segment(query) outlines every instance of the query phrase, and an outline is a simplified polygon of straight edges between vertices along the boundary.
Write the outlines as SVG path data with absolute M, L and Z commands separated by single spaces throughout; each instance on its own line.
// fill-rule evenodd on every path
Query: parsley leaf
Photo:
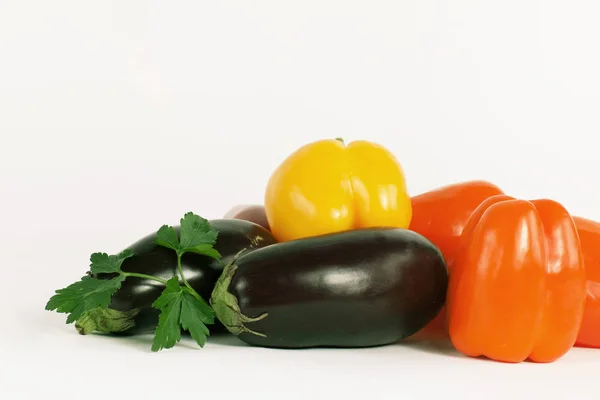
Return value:
M 201 348 L 205 345 L 209 331 L 205 324 L 212 324 L 214 321 L 214 312 L 210 306 L 195 296 L 186 288 L 184 288 L 180 320 L 182 328 L 188 331 Z
M 212 247 L 216 242 L 219 233 L 213 228 L 207 220 L 191 212 L 187 212 L 180 221 L 180 232 L 178 237 L 176 230 L 172 227 L 165 224 L 157 232 L 156 244 L 175 250 L 179 256 L 187 252 L 191 252 L 219 259 L 221 258 L 220 253 Z
M 218 234 L 217 231 L 211 227 L 208 221 L 188 211 L 181 220 L 180 243 L 180 249 L 184 251 L 195 248 L 200 245 L 215 245 Z
M 160 310 L 160 314 L 152 345 L 152 351 L 156 352 L 164 348 L 171 348 L 180 340 L 181 334 L 180 325 L 179 321 L 180 317 L 183 293 L 182 288 L 179 284 L 178 277 L 175 276 L 167 282 L 166 287 L 158 298 L 153 302 L 153 307 Z
M 152 351 L 156 352 L 164 348 L 166 349 L 171 348 L 181 339 L 181 327 L 185 330 L 189 331 L 194 340 L 202 347 L 205 345 L 209 331 L 206 325 L 214 322 L 215 314 L 211 307 L 192 291 L 186 287 L 179 286 L 178 277 L 174 276 L 167 283 L 166 287 L 161 294 L 153 304 L 153 307 L 160 311 L 158 325 L 156 329 L 152 345 Z
M 126 277 L 121 270 L 121 266 L 124 260 L 130 257 L 134 254 L 131 250 L 126 250 L 117 255 L 109 255 L 105 253 L 93 253 L 90 257 L 90 274 L 111 273 L 116 273 L 120 274 L 111 279 L 97 279 L 88 275 L 83 277 L 80 281 L 73 283 L 65 288 L 54 291 L 56 294 L 52 296 L 46 305 L 45 309 L 51 311 L 55 310 L 60 313 L 64 313 L 68 314 L 66 323 L 69 324 L 78 320 L 86 313 L 96 308 L 108 308 L 111 298 L 121 286 Z
M 122 252 L 118 255 L 109 255 L 105 253 L 93 253 L 90 257 L 91 262 L 90 269 L 91 274 L 110 273 L 121 273 L 121 266 L 124 260 L 134 255 L 134 253 L 129 249 Z
M 50 311 L 55 310 L 60 313 L 64 313 L 69 314 L 66 323 L 69 324 L 77 320 L 86 312 L 98 307 L 107 308 L 110 303 L 112 295 L 120 288 L 126 276 L 120 275 L 112 279 L 104 280 L 95 279 L 89 276 L 84 276 L 81 280 L 61 289 L 55 291 L 55 295 L 51 297 L 46 306 L 45 309 Z
M 169 248 L 178 252 L 180 247 L 178 238 L 177 233 L 174 228 L 163 224 L 157 232 L 156 243 L 162 246 Z
M 219 260 L 222 256 L 213 246 L 216 242 L 218 233 L 207 220 L 189 211 L 180 221 L 180 229 L 179 236 L 174 228 L 166 225 L 162 226 L 157 233 L 156 244 L 175 250 L 177 257 L 177 269 L 185 287 L 180 286 L 178 278 L 174 277 L 166 283 L 166 287 L 159 298 L 153 303 L 153 307 L 160 310 L 159 320 L 152 346 L 153 352 L 172 347 L 180 340 L 181 328 L 190 332 L 195 341 L 203 348 L 210 330 L 205 326 L 214 322 L 215 315 L 211 306 L 202 299 L 186 280 L 182 269 L 181 258 L 184 253 L 190 252 L 211 257 Z
M 206 244 L 201 244 L 197 246 L 189 249 L 186 251 L 190 252 L 211 257 L 218 260 L 222 257 L 220 253 L 210 245 Z

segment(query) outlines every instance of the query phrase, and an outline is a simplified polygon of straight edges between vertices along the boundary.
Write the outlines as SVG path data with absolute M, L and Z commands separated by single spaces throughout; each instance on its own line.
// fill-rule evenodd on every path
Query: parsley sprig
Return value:
M 151 305 L 160 312 L 152 346 L 154 352 L 174 347 L 180 340 L 182 329 L 188 331 L 200 347 L 204 347 L 209 331 L 206 325 L 214 323 L 215 317 L 213 309 L 190 285 L 183 274 L 181 259 L 185 253 L 191 252 L 208 256 L 218 260 L 222 256 L 214 247 L 219 233 L 212 227 L 207 220 L 189 211 L 180 221 L 180 229 L 179 236 L 173 226 L 164 225 L 157 231 L 156 244 L 172 249 L 176 252 L 178 274 L 167 280 L 145 274 L 122 271 L 121 267 L 125 260 L 135 255 L 129 248 L 116 255 L 98 252 L 90 255 L 90 268 L 87 274 L 78 281 L 62 289 L 56 290 L 46 305 L 46 310 L 67 314 L 67 324 L 85 319 L 87 314 L 100 310 L 108 310 L 113 295 L 120 289 L 122 282 L 131 277 L 153 280 L 164 284 L 165 288 L 159 297 Z M 110 279 L 96 279 L 97 274 L 116 274 Z

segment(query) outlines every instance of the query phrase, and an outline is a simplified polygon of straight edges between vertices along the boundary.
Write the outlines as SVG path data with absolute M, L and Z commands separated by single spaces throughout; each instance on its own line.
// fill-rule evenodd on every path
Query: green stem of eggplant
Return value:
M 148 275 L 140 273 L 128 272 L 122 272 L 122 274 L 126 277 L 135 277 L 156 281 L 165 284 L 167 283 L 167 281 L 163 279 Z
M 83 313 L 81 317 L 77 320 L 75 326 L 78 332 L 83 335 L 86 335 L 96 331 L 104 333 L 115 333 L 125 331 L 135 326 L 135 317 L 139 314 L 139 309 L 134 309 L 124 312 L 107 308 L 97 307 L 95 308 Z
M 235 258 L 225 267 L 214 288 L 209 302 L 219 320 L 227 329 L 231 334 L 238 335 L 242 333 L 247 333 L 266 338 L 266 334 L 258 332 L 248 328 L 247 324 L 259 321 L 267 317 L 268 313 L 264 313 L 256 317 L 248 317 L 242 313 L 237 299 L 233 294 L 229 292 L 229 286 L 234 275 L 238 267 L 234 263 Z

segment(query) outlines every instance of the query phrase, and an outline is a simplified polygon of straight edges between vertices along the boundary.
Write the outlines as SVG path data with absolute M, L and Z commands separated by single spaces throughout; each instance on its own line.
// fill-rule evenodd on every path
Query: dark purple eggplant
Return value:
M 197 293 L 208 301 L 215 284 L 223 270 L 224 266 L 232 260 L 234 256 L 242 250 L 250 251 L 274 244 L 277 240 L 266 230 L 257 224 L 248 221 L 235 219 L 218 219 L 209 221 L 210 225 L 219 232 L 214 248 L 223 256 L 220 260 L 193 253 L 184 254 L 181 261 L 184 276 Z M 151 304 L 159 297 L 165 286 L 160 282 L 129 276 L 122 284 L 121 288 L 112 296 L 108 311 L 98 310 L 96 314 L 90 315 L 76 324 L 77 328 L 82 334 L 96 330 L 107 333 L 125 335 L 149 332 L 155 328 L 158 322 L 158 312 Z M 168 280 L 177 274 L 177 256 L 173 250 L 156 244 L 156 232 L 141 239 L 129 247 L 135 254 L 124 261 L 121 267 L 123 271 L 141 273 Z M 211 332 L 226 331 L 219 321 L 210 327 Z M 112 278 L 114 274 L 100 274 L 93 276 L 102 279 Z M 179 225 L 175 229 L 179 235 Z
M 424 327 L 439 313 L 445 302 L 448 280 L 446 263 L 439 249 L 426 238 L 412 231 L 395 228 L 367 228 L 317 236 L 279 243 L 241 255 L 227 265 L 213 291 L 210 302 L 218 318 L 228 330 L 246 343 L 257 346 L 277 348 L 343 347 L 369 347 L 395 343 L 412 335 Z

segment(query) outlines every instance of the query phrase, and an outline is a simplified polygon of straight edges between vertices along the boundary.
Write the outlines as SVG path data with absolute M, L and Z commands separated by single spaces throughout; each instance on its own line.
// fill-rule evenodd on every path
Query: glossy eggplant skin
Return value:
M 219 232 L 214 248 L 223 256 L 220 260 L 193 253 L 187 253 L 182 256 L 182 267 L 183 273 L 190 285 L 208 302 L 211 292 L 225 265 L 239 252 L 244 249 L 249 251 L 276 243 L 274 237 L 262 227 L 249 221 L 233 219 L 218 219 L 209 221 L 210 225 Z M 155 329 L 158 322 L 158 311 L 152 307 L 152 303 L 158 298 L 164 289 L 164 285 L 159 282 L 129 276 L 122 284 L 121 288 L 113 295 L 109 308 L 124 312 L 135 309 L 140 311 L 135 317 L 135 326 L 124 331 L 112 333 L 122 335 L 149 332 Z M 155 244 L 156 232 L 141 239 L 128 247 L 134 252 L 134 256 L 125 260 L 122 265 L 122 270 L 128 272 L 143 273 L 167 280 L 173 277 L 177 272 L 177 260 L 176 253 L 172 250 Z M 208 327 L 213 332 L 225 331 L 224 327 L 215 319 L 215 324 Z M 111 276 L 107 274 L 101 274 L 100 278 Z M 179 226 L 174 226 L 175 229 L 179 235 Z
M 397 342 L 419 331 L 439 313 L 445 302 L 448 279 L 446 263 L 439 249 L 424 237 L 412 231 L 394 228 L 369 228 L 317 236 L 280 243 L 242 255 L 223 274 L 213 292 L 211 301 L 218 317 L 228 329 L 246 343 L 256 346 L 278 348 L 344 347 L 350 348 L 379 346 Z M 231 314 L 231 305 L 238 310 L 241 317 Z

